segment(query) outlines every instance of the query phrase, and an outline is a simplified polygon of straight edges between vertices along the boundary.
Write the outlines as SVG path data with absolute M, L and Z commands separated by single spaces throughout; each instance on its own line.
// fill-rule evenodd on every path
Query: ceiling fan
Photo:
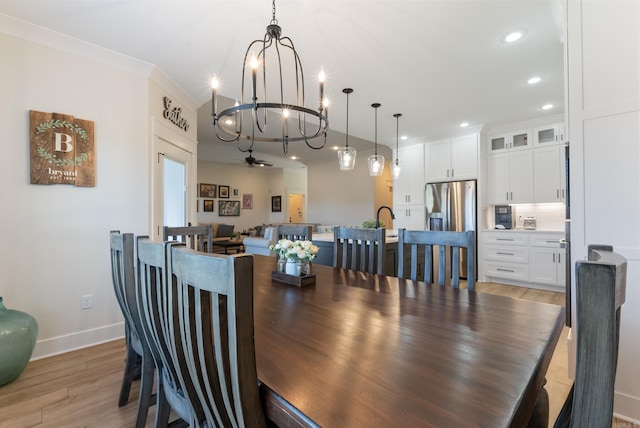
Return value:
M 244 159 L 246 163 L 249 167 L 253 167 L 254 165 L 271 167 L 272 165 L 263 160 L 258 160 L 252 156 L 252 150 L 248 150 L 249 154 L 250 155 Z

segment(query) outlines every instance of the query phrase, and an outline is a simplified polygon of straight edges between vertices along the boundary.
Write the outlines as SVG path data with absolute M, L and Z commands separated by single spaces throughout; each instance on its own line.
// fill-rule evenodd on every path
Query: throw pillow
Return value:
M 219 224 L 217 230 L 216 238 L 217 237 L 232 237 L 233 235 L 234 225 Z

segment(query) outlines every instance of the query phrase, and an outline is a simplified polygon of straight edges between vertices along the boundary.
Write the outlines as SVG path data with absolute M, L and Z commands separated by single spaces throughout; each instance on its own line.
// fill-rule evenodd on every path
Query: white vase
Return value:
M 289 275 L 297 276 L 301 276 L 301 271 L 302 263 L 298 262 L 291 261 L 287 261 L 285 269 L 285 273 Z

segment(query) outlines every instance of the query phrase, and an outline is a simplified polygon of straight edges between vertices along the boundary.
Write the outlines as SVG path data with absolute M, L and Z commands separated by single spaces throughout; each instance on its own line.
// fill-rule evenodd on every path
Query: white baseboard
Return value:
M 615 417 L 634 424 L 633 426 L 640 425 L 640 398 L 631 396 L 617 392 L 614 394 L 614 415 Z M 626 425 L 615 425 L 623 427 Z
M 31 360 L 36 360 L 103 343 L 122 338 L 124 337 L 124 322 L 108 325 L 93 329 L 76 332 L 71 334 L 37 341 Z

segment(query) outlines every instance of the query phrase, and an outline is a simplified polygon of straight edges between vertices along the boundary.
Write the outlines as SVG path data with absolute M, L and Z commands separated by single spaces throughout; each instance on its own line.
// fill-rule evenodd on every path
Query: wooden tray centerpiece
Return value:
M 313 274 L 302 276 L 291 275 L 275 270 L 273 270 L 271 275 L 273 280 L 284 283 L 300 287 L 310 285 L 314 285 L 316 278 L 315 274 Z

